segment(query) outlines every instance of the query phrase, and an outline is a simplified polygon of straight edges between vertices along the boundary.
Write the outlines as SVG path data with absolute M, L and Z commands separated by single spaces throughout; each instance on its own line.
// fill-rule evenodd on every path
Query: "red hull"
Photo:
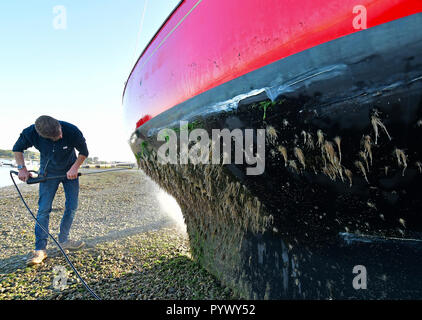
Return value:
M 358 31 L 352 23 L 362 11 L 353 11 L 356 6 L 365 6 L 367 10 L 367 27 L 369 28 L 422 11 L 422 2 L 418 0 L 335 0 L 267 0 L 263 1 L 243 0 L 186 0 L 175 10 L 144 51 L 134 67 L 126 84 L 123 101 L 125 109 L 127 126 L 134 129 L 140 123 L 163 112 L 195 96 L 245 74 L 291 55 Z

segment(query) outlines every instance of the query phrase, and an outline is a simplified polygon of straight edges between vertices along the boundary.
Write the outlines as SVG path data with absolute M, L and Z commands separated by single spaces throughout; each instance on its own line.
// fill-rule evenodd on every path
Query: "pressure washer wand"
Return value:
M 68 177 L 65 175 L 61 175 L 59 176 L 39 176 L 35 178 L 30 177 L 26 182 L 28 184 L 35 184 L 47 181 L 48 180 L 60 179 Z M 81 176 L 81 173 L 78 173 L 78 176 Z M 13 173 L 15 173 L 14 171 Z

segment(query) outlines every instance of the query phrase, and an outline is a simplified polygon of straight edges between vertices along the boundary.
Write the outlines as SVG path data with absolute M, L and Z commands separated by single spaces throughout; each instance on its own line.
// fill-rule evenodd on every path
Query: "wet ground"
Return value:
M 169 201 L 155 184 L 138 169 L 97 175 L 84 176 L 80 177 L 80 189 L 79 208 L 71 232 L 71 238 L 84 240 L 87 245 L 84 250 L 70 254 L 70 258 L 85 279 L 103 299 L 226 299 L 231 297 L 231 291 L 221 286 L 218 281 L 192 260 L 187 235 L 169 214 L 174 208 L 163 202 Z M 49 257 L 41 266 L 26 268 L 25 259 L 28 252 L 33 249 L 34 237 L 34 223 L 12 187 L 0 188 L 0 299 L 86 299 L 90 298 L 52 242 L 49 242 L 48 251 Z M 64 206 L 64 194 L 61 186 L 54 201 L 50 222 L 50 232 L 56 237 Z M 53 278 L 58 275 L 53 272 L 55 266 L 66 267 L 68 279 L 68 288 L 62 291 L 53 288 Z M 20 187 L 29 206 L 36 212 L 38 196 L 38 186 L 21 184 Z

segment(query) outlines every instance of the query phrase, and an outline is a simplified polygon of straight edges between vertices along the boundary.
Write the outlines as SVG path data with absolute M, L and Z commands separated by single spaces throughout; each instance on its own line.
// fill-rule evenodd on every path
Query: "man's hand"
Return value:
M 67 178 L 70 180 L 76 179 L 78 176 L 78 168 L 73 166 L 72 166 L 67 173 Z
M 75 162 L 67 173 L 67 177 L 69 180 L 76 179 L 78 176 L 78 172 L 79 168 L 86 158 L 86 156 L 79 154 L 78 157 Z
M 28 178 L 32 177 L 31 173 L 25 168 L 24 168 L 20 170 L 19 169 L 18 177 L 20 180 L 25 182 L 29 179 Z

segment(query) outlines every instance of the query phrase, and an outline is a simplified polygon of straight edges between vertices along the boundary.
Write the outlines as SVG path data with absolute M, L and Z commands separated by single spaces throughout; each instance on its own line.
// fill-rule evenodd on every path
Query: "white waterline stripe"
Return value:
M 287 85 L 286 87 L 290 87 L 295 85 L 301 82 L 303 82 L 307 80 L 315 77 L 322 74 L 333 71 L 334 70 L 338 67 L 336 66 L 335 66 L 331 68 L 332 69 L 321 71 L 319 72 L 311 75 L 307 77 L 297 80 L 297 81 Z
M 171 122 L 157 128 L 151 128 L 147 130 L 147 136 L 150 137 L 157 132 L 168 127 L 173 127 L 177 125 L 182 121 L 186 121 L 200 115 L 205 115 L 237 108 L 237 104 L 242 100 L 249 97 L 257 95 L 265 91 L 267 88 L 262 88 L 260 89 L 255 89 L 247 93 L 243 93 L 236 96 L 230 99 L 224 101 L 206 105 L 206 106 L 193 110 L 188 113 L 182 115 L 180 120 L 175 120 Z

